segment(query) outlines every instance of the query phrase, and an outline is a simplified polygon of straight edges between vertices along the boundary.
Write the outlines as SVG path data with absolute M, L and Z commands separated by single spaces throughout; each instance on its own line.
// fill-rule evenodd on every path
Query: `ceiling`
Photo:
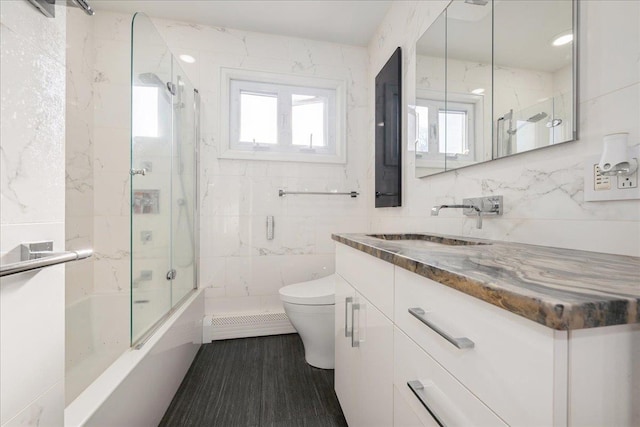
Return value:
M 96 12 L 108 11 L 132 14 L 136 12 L 143 12 L 152 17 L 168 19 L 206 25 L 332 42 L 366 47 L 393 1 L 373 0 L 283 0 L 279 1 L 267 0 L 223 0 L 197 1 L 187 0 L 177 1 L 169 0 L 89 1 Z

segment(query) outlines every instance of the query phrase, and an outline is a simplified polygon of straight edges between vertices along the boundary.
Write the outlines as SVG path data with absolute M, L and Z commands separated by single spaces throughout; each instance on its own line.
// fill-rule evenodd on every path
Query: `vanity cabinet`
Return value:
M 436 361 L 469 389 L 475 395 L 502 417 L 509 425 L 530 426 L 546 426 L 557 425 L 563 414 L 554 415 L 554 402 L 566 394 L 565 378 L 559 374 L 566 371 L 567 333 L 548 328 L 401 268 L 396 268 L 395 273 L 395 319 L 397 327 L 403 331 Z M 554 378 L 558 378 L 558 383 L 554 384 Z
M 337 267 L 336 281 L 335 330 L 335 349 L 336 355 L 335 378 L 335 390 L 349 426 L 354 427 L 393 426 L 393 322 L 368 298 L 340 274 L 349 276 L 349 272 Z M 391 281 L 388 285 L 392 293 L 393 288 Z M 393 281 L 392 274 L 387 277 Z M 387 308 L 392 310 L 392 305 Z
M 640 324 L 632 324 L 569 330 L 556 330 L 512 313 L 509 306 L 499 307 L 383 260 L 385 252 L 374 256 L 339 243 L 336 249 L 336 392 L 349 426 L 506 426 L 640 426 L 640 371 L 637 367 L 640 354 Z

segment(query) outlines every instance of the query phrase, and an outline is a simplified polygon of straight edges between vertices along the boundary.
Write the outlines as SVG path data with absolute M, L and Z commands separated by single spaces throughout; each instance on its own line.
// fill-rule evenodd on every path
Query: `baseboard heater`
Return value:
M 211 341 L 238 338 L 283 334 L 296 332 L 285 313 L 283 312 L 272 312 L 268 313 L 244 314 L 231 314 L 218 316 L 206 315 L 203 322 L 203 343 L 207 343 Z

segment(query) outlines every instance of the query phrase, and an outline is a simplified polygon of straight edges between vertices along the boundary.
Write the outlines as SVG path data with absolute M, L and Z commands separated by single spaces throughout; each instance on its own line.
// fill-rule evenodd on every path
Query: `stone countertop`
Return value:
M 640 258 L 634 257 L 496 241 L 422 233 L 402 234 L 407 240 L 392 240 L 397 234 L 378 234 L 379 238 L 364 234 L 332 234 L 334 240 L 516 314 L 556 330 L 571 330 L 615 325 L 640 323 Z M 454 243 L 450 245 L 437 243 L 441 241 Z

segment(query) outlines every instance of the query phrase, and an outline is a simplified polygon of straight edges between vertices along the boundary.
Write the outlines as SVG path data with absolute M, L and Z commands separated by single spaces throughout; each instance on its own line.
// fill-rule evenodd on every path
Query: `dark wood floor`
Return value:
M 175 427 L 182 426 L 261 427 L 314 427 L 347 426 L 333 388 L 334 384 L 333 371 L 313 368 L 305 362 L 303 345 L 297 334 L 218 341 L 202 346 L 163 418 L 159 426 Z

